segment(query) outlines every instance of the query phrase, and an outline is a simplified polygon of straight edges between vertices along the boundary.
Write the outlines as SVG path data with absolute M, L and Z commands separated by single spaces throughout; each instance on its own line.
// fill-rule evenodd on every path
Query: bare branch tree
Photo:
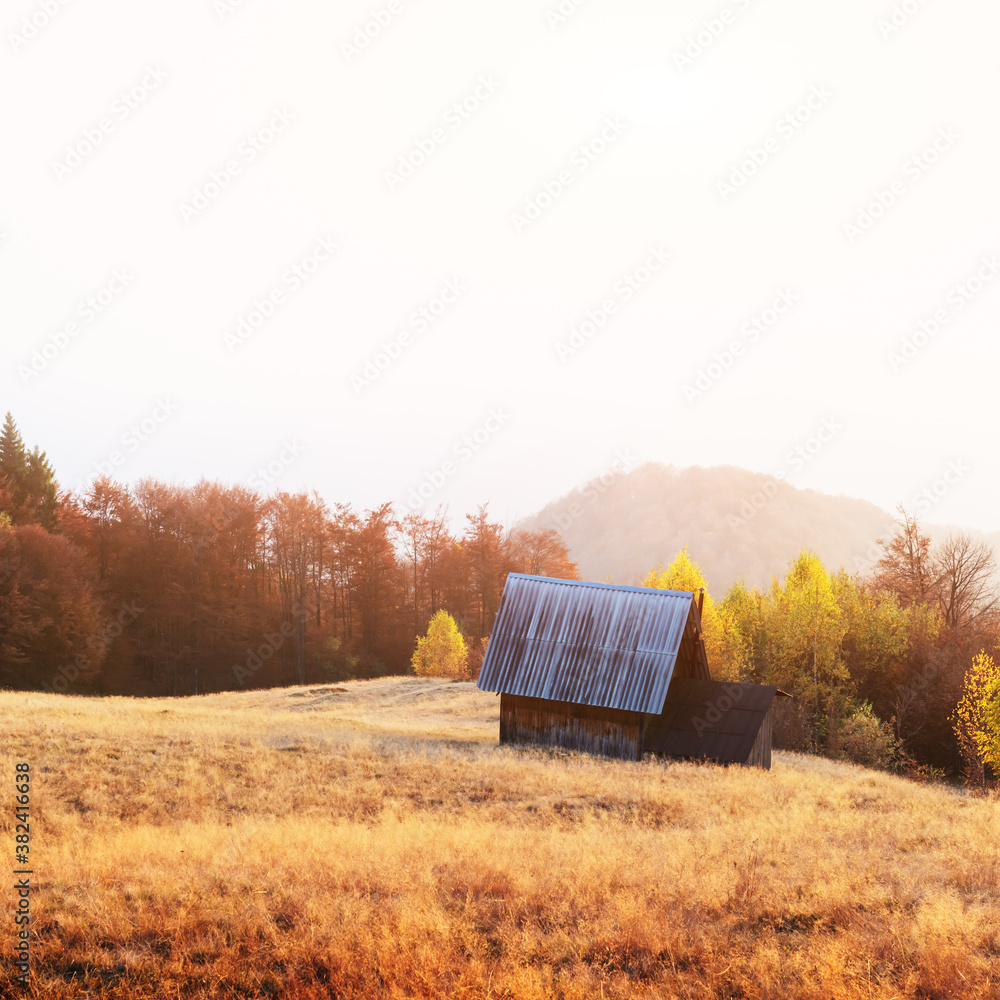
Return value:
M 934 555 L 939 580 L 938 597 L 946 625 L 953 630 L 958 630 L 978 616 L 988 612 L 996 606 L 999 597 L 996 578 L 996 560 L 992 547 L 982 541 L 977 541 L 966 532 L 949 536 Z

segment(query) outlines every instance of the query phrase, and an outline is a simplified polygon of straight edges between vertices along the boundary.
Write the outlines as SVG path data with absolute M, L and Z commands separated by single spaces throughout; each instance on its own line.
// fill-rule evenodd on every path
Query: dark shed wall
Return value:
M 670 757 L 704 759 L 725 763 L 747 764 L 766 768 L 770 767 L 773 724 L 773 702 L 777 689 L 773 687 L 677 678 L 671 684 L 662 712 L 658 715 L 646 715 L 642 742 L 643 752 Z
M 772 702 L 763 720 L 749 757 L 746 763 L 751 766 L 757 766 L 770 770 L 773 733 L 774 702 Z
M 500 711 L 500 743 L 536 743 L 580 750 L 630 760 L 639 760 L 641 756 L 642 713 L 615 709 L 603 708 L 502 693 Z

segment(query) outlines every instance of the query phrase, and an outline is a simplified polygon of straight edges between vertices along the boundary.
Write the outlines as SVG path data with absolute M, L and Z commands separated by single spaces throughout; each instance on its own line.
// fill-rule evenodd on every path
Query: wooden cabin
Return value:
M 479 689 L 500 693 L 500 742 L 553 745 L 637 761 L 645 754 L 770 767 L 775 687 L 712 681 L 702 636 L 700 595 L 692 593 L 509 574 L 478 680 Z

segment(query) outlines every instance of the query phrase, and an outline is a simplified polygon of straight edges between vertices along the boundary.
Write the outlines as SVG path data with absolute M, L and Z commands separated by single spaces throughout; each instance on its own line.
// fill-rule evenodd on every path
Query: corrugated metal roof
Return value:
M 686 671 L 696 676 L 709 677 L 702 644 L 693 639 L 699 620 L 693 593 L 553 579 L 512 573 L 508 577 L 478 680 L 479 689 L 601 707 L 659 714 L 681 653 Z
M 712 681 L 677 679 L 671 685 L 660 718 L 648 722 L 643 750 L 670 756 L 702 758 L 721 762 L 746 763 L 766 715 L 779 688 L 748 684 L 732 684 Z

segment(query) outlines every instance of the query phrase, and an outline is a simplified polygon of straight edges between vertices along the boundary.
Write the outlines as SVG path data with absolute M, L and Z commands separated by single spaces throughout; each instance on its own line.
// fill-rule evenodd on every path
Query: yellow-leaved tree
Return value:
M 722 675 L 727 680 L 758 683 L 763 683 L 767 667 L 763 649 L 766 639 L 764 625 L 767 608 L 767 598 L 758 590 L 749 591 L 741 579 L 733 585 L 716 610 L 719 618 L 722 641 L 722 662 L 724 666 Z
M 987 687 L 987 702 L 984 716 L 986 735 L 984 752 L 986 762 L 991 766 L 995 775 L 1000 776 L 1000 669 L 995 669 L 993 676 Z
M 851 679 L 841 655 L 841 647 L 847 626 L 843 612 L 837 602 L 833 580 L 816 554 L 806 550 L 791 564 L 783 585 L 772 582 L 770 620 L 767 624 L 767 653 L 770 675 L 767 682 L 778 685 L 812 706 L 815 715 L 836 715 L 847 699 Z
M 996 771 L 1000 771 L 1000 667 L 982 650 L 974 659 L 965 676 L 962 696 L 951 718 L 958 744 L 965 766 L 965 777 L 968 784 L 980 784 L 985 790 L 985 765 L 989 765 Z
M 425 636 L 419 637 L 411 661 L 416 676 L 431 676 L 464 679 L 469 677 L 467 647 L 455 621 L 449 613 L 440 609 L 432 618 Z
M 670 564 L 664 569 L 658 565 L 649 572 L 642 583 L 642 587 L 670 590 L 696 592 L 700 589 L 706 590 L 702 612 L 702 626 L 707 658 L 714 679 L 727 681 L 738 680 L 738 674 L 728 670 L 730 658 L 725 655 L 722 623 L 708 591 L 705 578 L 697 564 L 691 560 L 685 545 Z

